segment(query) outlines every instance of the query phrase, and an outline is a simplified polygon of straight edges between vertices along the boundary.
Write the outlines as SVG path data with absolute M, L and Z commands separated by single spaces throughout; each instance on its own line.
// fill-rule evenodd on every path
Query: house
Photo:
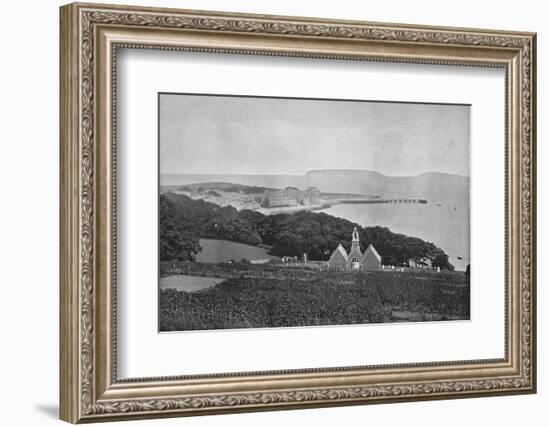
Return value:
M 347 253 L 344 247 L 340 243 L 334 251 L 328 261 L 328 266 L 330 270 L 345 270 L 343 269 L 355 270 L 380 269 L 381 265 L 381 257 L 376 250 L 374 246 L 370 244 L 364 253 L 361 252 L 359 234 L 356 227 L 355 227 L 352 233 L 352 245 L 349 253 Z
M 381 257 L 378 253 L 373 245 L 370 243 L 368 247 L 363 255 L 363 260 L 361 264 L 363 269 L 380 269 L 381 265 Z
M 331 256 L 328 262 L 329 269 L 339 270 L 348 268 L 348 256 L 346 251 L 340 243 Z
M 410 268 L 415 268 L 432 269 L 432 262 L 430 258 L 426 257 L 423 257 L 419 259 L 412 259 L 414 258 L 409 259 L 408 263 Z
M 298 203 L 295 189 L 291 187 L 287 187 L 286 189 L 282 190 L 271 191 L 267 193 L 264 199 L 261 204 L 262 207 L 267 208 L 294 207 L 298 205 Z
M 309 187 L 303 191 L 299 191 L 296 193 L 298 204 L 306 206 L 319 205 L 321 202 L 321 195 L 320 190 L 316 187 Z

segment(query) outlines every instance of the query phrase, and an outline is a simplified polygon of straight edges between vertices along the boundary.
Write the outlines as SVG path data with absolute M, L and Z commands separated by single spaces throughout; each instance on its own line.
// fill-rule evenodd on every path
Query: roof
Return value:
M 340 243 L 331 256 L 331 259 L 335 254 L 339 253 L 342 256 L 347 260 L 348 259 L 348 255 L 342 244 L 341 245 Z
M 381 257 L 375 248 L 372 244 L 369 244 L 369 245 L 364 254 L 364 257 L 366 257 L 368 253 L 372 253 L 380 263 L 381 261 Z

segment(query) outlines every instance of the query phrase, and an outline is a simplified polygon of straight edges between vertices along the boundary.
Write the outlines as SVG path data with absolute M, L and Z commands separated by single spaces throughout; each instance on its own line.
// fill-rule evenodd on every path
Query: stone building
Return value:
M 374 246 L 370 244 L 364 253 L 361 252 L 359 234 L 356 227 L 352 233 L 352 245 L 349 253 L 347 253 L 343 246 L 339 244 L 332 254 L 328 261 L 329 270 L 341 270 L 345 269 L 350 270 L 356 270 L 360 269 L 364 270 L 371 269 L 380 269 L 381 265 L 381 258 Z
M 262 207 L 266 208 L 295 207 L 301 205 L 306 206 L 317 205 L 321 203 L 321 194 L 319 189 L 315 187 L 310 187 L 305 190 L 300 190 L 294 187 L 288 187 L 283 190 L 269 191 L 265 196 L 261 204 Z
M 321 203 L 321 195 L 320 190 L 316 187 L 310 187 L 303 191 L 298 191 L 296 195 L 297 195 L 297 200 L 300 205 L 308 206 L 312 206 L 317 205 Z
M 264 199 L 261 204 L 262 207 L 267 208 L 290 207 L 294 207 L 298 205 L 298 202 L 295 189 L 289 187 L 283 190 L 271 191 L 267 193 Z

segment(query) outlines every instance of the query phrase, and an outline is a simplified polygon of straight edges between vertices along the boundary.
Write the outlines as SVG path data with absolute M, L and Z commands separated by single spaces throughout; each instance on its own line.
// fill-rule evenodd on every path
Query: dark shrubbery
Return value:
M 160 202 L 160 220 L 159 241 L 160 257 L 161 261 L 187 261 L 194 260 L 195 256 L 201 249 L 199 242 L 199 235 L 195 229 L 182 223 L 181 218 L 181 213 L 165 198 L 161 197 Z
M 200 249 L 199 238 L 209 238 L 227 240 L 255 245 L 259 245 L 262 241 L 255 228 L 254 224 L 249 222 L 246 217 L 240 217 L 238 211 L 231 207 L 221 207 L 215 204 L 206 202 L 202 200 L 193 200 L 186 196 L 169 193 L 160 195 L 160 226 L 161 260 L 165 261 L 176 260 L 193 260 Z M 180 254 L 183 249 L 184 253 Z
M 383 321 L 383 309 L 377 293 L 373 288 L 360 286 L 348 287 L 344 292 L 332 283 L 324 280 L 297 284 L 294 279 L 280 280 L 274 279 L 234 278 L 226 281 L 207 291 L 198 293 L 188 293 L 169 289 L 161 292 L 161 330 L 218 329 L 248 327 L 274 327 L 370 323 Z M 179 323 L 175 319 L 181 319 Z
M 162 331 L 184 330 L 327 325 L 356 324 L 390 322 L 397 320 L 417 320 L 470 319 L 470 297 L 464 274 L 459 273 L 387 272 L 382 271 L 364 272 L 329 272 L 311 269 L 258 266 L 243 264 L 232 264 L 171 263 L 163 266 L 163 271 L 174 273 L 226 277 L 225 281 L 206 291 L 190 293 L 168 289 L 160 292 L 160 322 Z

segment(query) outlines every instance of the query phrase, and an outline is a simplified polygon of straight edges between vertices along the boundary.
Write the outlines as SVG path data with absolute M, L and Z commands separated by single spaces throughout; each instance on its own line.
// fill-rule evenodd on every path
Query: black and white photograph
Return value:
M 295 327 L 381 323 L 468 320 L 470 315 L 470 109 L 469 105 L 412 103 L 354 100 L 285 98 L 196 94 L 159 93 L 159 263 L 159 328 L 161 332 L 196 330 Z

